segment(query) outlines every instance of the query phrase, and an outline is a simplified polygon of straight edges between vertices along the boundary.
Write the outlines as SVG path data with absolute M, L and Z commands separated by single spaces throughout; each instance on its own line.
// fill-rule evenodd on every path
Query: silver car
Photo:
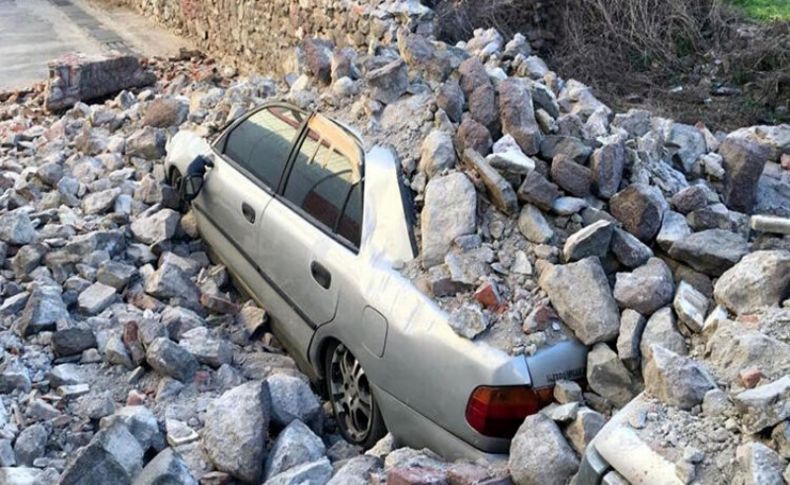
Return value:
M 308 113 L 284 103 L 271 103 L 255 109 L 226 127 L 211 143 L 189 131 L 181 131 L 169 141 L 165 173 L 193 208 L 200 232 L 214 254 L 230 270 L 244 290 L 270 312 L 273 330 L 303 371 L 325 388 L 342 434 L 349 441 L 369 448 L 389 430 L 400 444 L 429 448 L 449 458 L 501 458 L 522 421 L 550 401 L 554 380 L 583 378 L 587 349 L 576 341 L 565 341 L 530 356 L 512 356 L 483 342 L 473 342 L 456 334 L 447 323 L 448 315 L 396 269 L 417 255 L 412 226 L 413 210 L 399 176 L 399 166 L 390 150 L 378 146 L 366 153 L 361 139 L 351 128 L 316 113 Z

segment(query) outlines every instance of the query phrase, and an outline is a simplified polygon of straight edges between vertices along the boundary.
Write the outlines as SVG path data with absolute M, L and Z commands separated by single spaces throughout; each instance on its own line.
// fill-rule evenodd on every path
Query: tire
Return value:
M 346 440 L 363 448 L 368 449 L 375 445 L 387 432 L 379 407 L 374 397 L 366 375 L 360 364 L 350 351 L 343 344 L 337 343 L 330 346 L 326 353 L 324 371 L 327 392 L 339 431 Z
M 180 188 L 182 180 L 182 175 L 179 169 L 175 167 L 172 167 L 168 176 L 168 182 L 170 185 L 176 192 L 178 200 L 178 211 L 182 213 L 186 212 L 188 208 L 188 204 L 182 200 L 181 196 L 181 192 Z

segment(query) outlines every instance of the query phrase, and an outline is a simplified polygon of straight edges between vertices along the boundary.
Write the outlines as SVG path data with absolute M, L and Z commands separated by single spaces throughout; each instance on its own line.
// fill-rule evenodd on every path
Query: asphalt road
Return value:
M 47 78 L 47 62 L 65 53 L 77 51 L 93 55 L 113 52 L 134 53 L 146 56 L 166 56 L 177 52 L 180 47 L 191 47 L 188 42 L 168 32 L 151 21 L 125 8 L 99 6 L 83 0 L 0 0 L 0 91 L 25 87 Z

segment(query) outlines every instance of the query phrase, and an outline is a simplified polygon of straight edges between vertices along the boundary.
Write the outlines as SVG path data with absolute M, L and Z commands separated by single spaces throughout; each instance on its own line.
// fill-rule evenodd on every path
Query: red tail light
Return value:
M 466 420 L 475 430 L 488 437 L 512 438 L 526 417 L 536 413 L 542 408 L 552 402 L 553 391 L 551 387 L 536 389 L 524 386 L 496 387 L 480 386 L 474 390 L 469 399 L 466 410 Z

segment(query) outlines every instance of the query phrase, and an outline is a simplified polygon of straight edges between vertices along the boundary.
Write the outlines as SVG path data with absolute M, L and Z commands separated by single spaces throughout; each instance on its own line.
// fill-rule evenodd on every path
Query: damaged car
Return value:
M 389 430 L 399 443 L 418 448 L 427 447 L 449 458 L 500 458 L 508 452 L 510 441 L 523 421 L 552 400 L 553 383 L 560 379 L 583 379 L 587 348 L 573 338 L 548 345 L 531 355 L 513 355 L 491 345 L 459 336 L 448 323 L 448 314 L 398 270 L 417 256 L 410 194 L 401 181 L 399 164 L 390 149 L 375 146 L 367 151 L 360 136 L 350 127 L 317 113 L 310 113 L 284 103 L 269 103 L 248 112 L 208 140 L 190 131 L 181 131 L 169 141 L 165 173 L 194 211 L 199 231 L 215 257 L 227 267 L 243 290 L 268 311 L 273 331 L 302 369 L 325 389 L 342 435 L 349 441 L 366 448 L 376 443 Z

